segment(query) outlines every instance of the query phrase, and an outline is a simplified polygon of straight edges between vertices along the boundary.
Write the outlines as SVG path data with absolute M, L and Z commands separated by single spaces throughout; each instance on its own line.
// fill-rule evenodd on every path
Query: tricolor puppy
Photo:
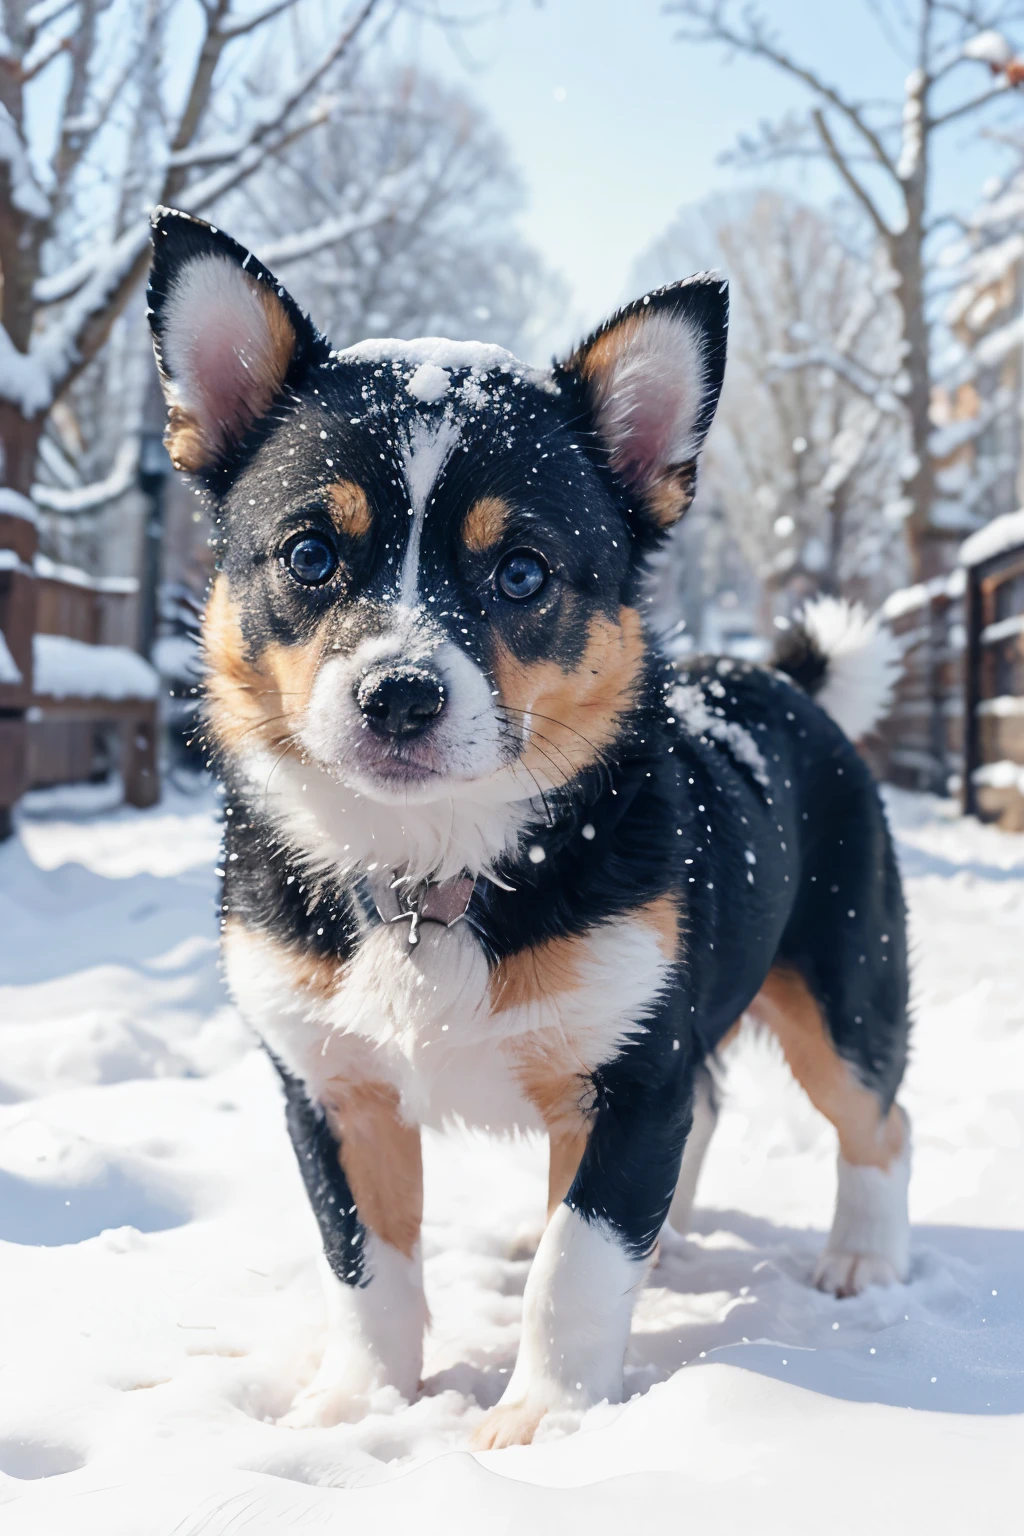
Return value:
M 705 1062 L 747 1011 L 776 1035 L 797 1079 L 839 1132 L 839 1191 L 835 1222 L 815 1281 L 840 1296 L 907 1275 L 908 1131 L 894 1098 L 906 1062 L 907 986 L 903 898 L 883 813 L 868 770 L 834 720 L 782 671 L 708 658 L 673 668 L 650 643 L 640 609 L 645 560 L 692 499 L 697 457 L 715 409 L 725 366 L 727 298 L 721 278 L 700 274 L 627 306 L 552 371 L 534 372 L 494 345 L 375 340 L 335 353 L 256 257 L 198 219 L 158 212 L 149 310 L 167 399 L 171 458 L 203 487 L 218 527 L 219 559 L 205 619 L 206 721 L 226 790 L 224 956 L 232 992 L 281 1072 L 290 1131 L 323 1241 L 330 1332 L 321 1368 L 288 1417 L 293 1424 L 327 1424 L 358 1414 L 381 1383 L 416 1395 L 423 1349 L 421 1126 L 446 1123 L 542 1129 L 550 1137 L 549 1218 L 526 1286 L 519 1362 L 477 1439 L 483 1447 L 529 1441 L 545 1413 L 619 1398 L 633 1303 L 665 1218 L 683 1231 L 714 1112 Z M 870 660 L 841 622 L 828 645 L 820 635 L 795 635 L 788 667 L 834 702 Z

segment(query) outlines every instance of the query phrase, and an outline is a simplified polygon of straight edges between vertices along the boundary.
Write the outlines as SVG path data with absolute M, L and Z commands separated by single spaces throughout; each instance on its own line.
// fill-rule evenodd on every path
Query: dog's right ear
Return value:
M 153 262 L 147 295 L 155 352 L 169 412 L 165 442 L 175 467 L 197 473 L 212 471 L 229 458 L 253 424 L 266 414 L 289 378 L 312 353 L 320 339 L 308 319 L 262 264 L 228 236 L 201 220 L 161 207 L 153 213 Z

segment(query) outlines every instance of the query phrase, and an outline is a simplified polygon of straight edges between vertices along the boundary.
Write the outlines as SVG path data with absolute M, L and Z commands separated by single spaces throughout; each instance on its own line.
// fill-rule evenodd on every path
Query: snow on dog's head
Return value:
M 720 278 L 702 276 L 647 296 L 617 315 L 550 372 L 531 370 L 498 346 L 441 340 L 373 341 L 336 353 L 257 258 L 199 220 L 164 210 L 155 217 L 150 314 L 168 407 L 171 458 L 199 479 L 218 526 L 218 567 L 207 612 L 208 723 L 226 771 L 245 776 L 294 820 L 309 820 L 305 843 L 349 849 L 353 863 L 367 852 L 353 822 L 369 827 L 375 855 L 394 863 L 480 865 L 512 847 L 519 823 L 509 808 L 576 777 L 610 747 L 632 708 L 643 676 L 645 649 L 636 599 L 643 558 L 692 497 L 697 455 L 717 403 L 724 363 L 727 303 Z

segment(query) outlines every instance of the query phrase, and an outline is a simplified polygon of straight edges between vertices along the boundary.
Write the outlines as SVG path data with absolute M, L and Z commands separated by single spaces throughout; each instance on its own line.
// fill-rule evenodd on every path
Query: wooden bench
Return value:
M 126 801 L 136 806 L 150 806 L 160 798 L 157 761 L 159 683 L 154 668 L 132 649 L 138 630 L 138 582 L 128 578 L 94 578 L 38 555 L 31 503 L 7 490 L 0 500 L 0 746 L 0 839 L 10 830 L 10 810 L 27 788 L 71 782 L 93 776 L 97 766 L 96 737 L 107 729 L 117 737 L 117 763 L 123 776 Z
M 34 691 L 27 717 L 27 783 L 31 788 L 78 781 L 92 776 L 97 728 L 112 727 L 118 738 L 117 764 L 122 776 L 126 803 L 145 809 L 159 800 L 160 790 L 157 760 L 158 718 L 158 680 L 155 672 L 141 656 L 125 647 L 84 643 L 62 635 L 38 634 L 34 637 Z

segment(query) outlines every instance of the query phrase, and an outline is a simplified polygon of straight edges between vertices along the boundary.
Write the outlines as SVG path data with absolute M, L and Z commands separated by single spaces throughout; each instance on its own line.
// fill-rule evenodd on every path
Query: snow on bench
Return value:
M 142 656 L 125 646 L 94 645 L 60 635 L 36 634 L 33 639 L 34 689 L 37 696 L 56 699 L 152 700 L 158 696 L 159 680 L 157 672 Z

